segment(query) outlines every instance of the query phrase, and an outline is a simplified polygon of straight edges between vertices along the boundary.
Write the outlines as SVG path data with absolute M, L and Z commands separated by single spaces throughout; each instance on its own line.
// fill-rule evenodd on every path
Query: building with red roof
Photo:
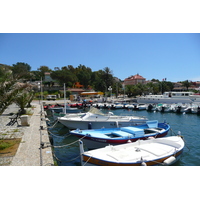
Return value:
M 144 84 L 146 80 L 145 78 L 138 74 L 137 74 L 133 76 L 131 76 L 129 77 L 124 80 L 124 85 L 135 85 L 139 83 Z

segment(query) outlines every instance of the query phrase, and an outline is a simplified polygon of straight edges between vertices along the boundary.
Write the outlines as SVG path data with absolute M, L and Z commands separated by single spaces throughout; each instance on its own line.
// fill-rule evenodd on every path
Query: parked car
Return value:
M 55 95 L 47 95 L 46 99 L 49 100 L 56 100 L 57 96 Z

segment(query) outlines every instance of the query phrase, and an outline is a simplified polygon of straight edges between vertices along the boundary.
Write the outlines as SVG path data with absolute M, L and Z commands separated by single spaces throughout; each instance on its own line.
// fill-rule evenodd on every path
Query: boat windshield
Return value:
M 82 118 L 87 115 L 85 114 L 80 117 L 81 118 Z
M 94 107 L 91 107 L 89 111 L 87 111 L 93 114 L 102 115 L 106 115 L 103 113 L 98 109 Z

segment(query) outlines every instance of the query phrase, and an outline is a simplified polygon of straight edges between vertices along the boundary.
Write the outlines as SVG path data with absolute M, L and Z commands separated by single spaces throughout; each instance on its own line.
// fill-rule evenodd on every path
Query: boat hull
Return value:
M 91 158 L 90 156 L 83 155 L 82 160 L 83 158 L 83 165 L 86 166 L 141 166 L 143 165 L 142 162 L 125 163 L 121 162 L 110 162 L 108 161 L 95 158 Z M 151 166 L 164 165 L 163 162 L 172 156 L 173 156 L 177 159 L 173 162 L 169 164 L 171 165 L 174 164 L 176 162 L 180 159 L 181 153 L 182 155 L 183 149 L 175 154 L 171 155 L 158 159 L 150 161 L 145 162 L 146 167 L 147 166 Z
M 150 137 L 154 137 L 152 136 L 146 136 L 144 137 L 129 139 L 111 140 L 109 140 L 98 138 L 94 138 L 86 137 L 83 139 L 82 139 L 84 143 L 87 147 L 89 149 L 93 149 L 102 148 L 108 145 L 115 145 L 124 144 L 130 142 L 134 142 L 140 139 L 141 140 L 145 140 L 149 138 Z M 157 135 L 157 138 L 164 137 L 168 134 L 168 131 L 165 132 Z M 84 136 L 79 136 L 79 138 L 81 138 Z
M 80 121 L 66 120 L 62 120 L 60 117 L 59 122 L 61 123 L 65 126 L 69 128 L 70 129 L 78 129 L 76 128 L 83 129 L 100 129 L 104 127 L 105 128 L 114 128 L 128 126 L 134 126 L 142 124 L 143 124 L 148 120 L 143 120 L 127 121 L 123 121 L 125 122 L 119 121 L 119 122 L 115 120 L 116 121 Z
M 169 104 L 176 103 L 192 103 L 192 102 L 188 97 L 188 99 L 172 98 L 152 98 L 144 97 L 140 97 L 138 98 L 137 99 L 137 103 L 143 103 L 147 104 L 154 103 L 152 104 L 165 103 Z

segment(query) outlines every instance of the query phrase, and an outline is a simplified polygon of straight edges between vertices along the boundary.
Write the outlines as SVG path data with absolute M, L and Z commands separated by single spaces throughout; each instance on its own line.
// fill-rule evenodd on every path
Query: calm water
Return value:
M 172 131 L 169 132 L 168 135 L 173 135 L 172 132 L 178 133 L 180 130 L 186 144 L 184 150 L 184 151 L 180 160 L 173 165 L 180 166 L 200 166 L 200 143 L 199 145 L 200 139 L 200 115 L 192 114 L 185 114 L 167 113 L 140 111 L 130 111 L 122 109 L 117 110 L 112 110 L 113 113 L 117 115 L 126 114 L 126 113 L 131 114 L 138 116 L 146 116 L 150 120 L 157 120 L 160 122 L 166 121 L 171 127 Z M 54 146 L 61 146 L 71 144 L 71 145 L 58 148 L 54 148 L 54 153 L 57 158 L 58 165 L 63 166 L 80 166 L 79 147 L 76 137 L 70 135 L 68 128 L 64 127 L 63 125 L 58 123 L 54 128 L 50 130 L 50 131 L 57 136 L 53 136 Z M 109 110 L 101 110 L 106 113 Z M 49 116 L 50 120 L 52 118 Z

